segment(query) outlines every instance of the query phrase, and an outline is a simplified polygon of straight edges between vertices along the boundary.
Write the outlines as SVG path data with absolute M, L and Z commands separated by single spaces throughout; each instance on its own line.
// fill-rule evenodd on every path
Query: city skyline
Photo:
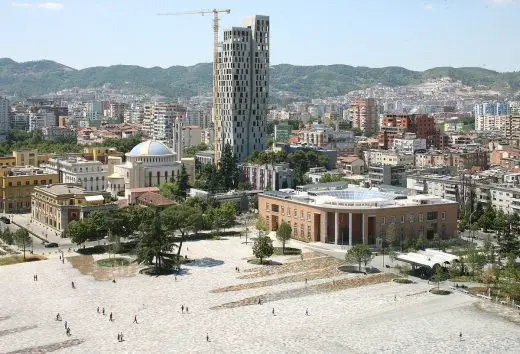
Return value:
M 406 0 L 393 2 L 371 1 L 325 1 L 318 6 L 312 1 L 281 3 L 267 0 L 260 3 L 244 3 L 232 1 L 197 1 L 192 4 L 179 6 L 162 0 L 149 4 L 124 2 L 117 0 L 111 2 L 91 1 L 88 5 L 70 0 L 50 2 L 28 0 L 24 1 L 0 1 L 0 12 L 7 15 L 0 25 L 0 30 L 9 34 L 0 50 L 0 57 L 7 57 L 20 62 L 45 59 L 52 60 L 77 69 L 95 66 L 107 66 L 119 64 L 168 67 L 178 65 L 191 65 L 212 60 L 212 25 L 211 16 L 192 15 L 162 18 L 155 16 L 156 12 L 178 12 L 210 8 L 231 8 L 231 14 L 221 16 L 220 40 L 224 30 L 239 22 L 244 16 L 266 15 L 271 17 L 272 64 L 315 65 L 341 64 L 374 67 L 399 66 L 414 70 L 421 70 L 441 66 L 465 67 L 474 66 L 503 72 L 520 70 L 517 60 L 520 50 L 514 43 L 514 34 L 520 32 L 520 25 L 515 20 L 515 11 L 520 8 L 518 0 L 432 1 L 421 2 Z M 480 48 L 488 48 L 491 42 L 497 50 L 478 50 L 480 42 Z M 89 24 L 81 23 L 80 19 L 90 19 Z

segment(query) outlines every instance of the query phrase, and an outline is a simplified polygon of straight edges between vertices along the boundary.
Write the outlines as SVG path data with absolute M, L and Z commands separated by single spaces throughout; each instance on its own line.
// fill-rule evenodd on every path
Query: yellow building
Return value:
M 32 219 L 52 228 L 61 235 L 65 236 L 67 231 L 68 225 L 71 221 L 83 219 L 87 217 L 90 211 L 104 209 L 117 209 L 117 204 L 112 201 L 110 193 L 102 191 L 88 191 L 73 184 L 62 183 L 51 185 L 35 187 L 32 196 Z
M 29 212 L 31 208 L 31 194 L 35 186 L 45 185 L 58 182 L 58 174 L 48 173 L 42 169 L 34 167 L 10 167 L 2 166 L 0 169 L 0 186 L 1 190 L 0 209 L 3 213 L 12 213 Z
M 15 160 L 15 166 L 38 166 L 42 163 L 47 163 L 51 154 L 38 154 L 38 150 L 16 150 L 12 153 Z
M 83 157 L 88 160 L 93 160 L 102 162 L 104 164 L 108 164 L 108 156 L 123 156 L 123 154 L 118 152 L 113 148 L 103 147 L 85 147 L 83 153 Z
M 16 161 L 15 157 L 11 156 L 1 156 L 0 159 L 0 166 L 14 166 L 16 165 Z

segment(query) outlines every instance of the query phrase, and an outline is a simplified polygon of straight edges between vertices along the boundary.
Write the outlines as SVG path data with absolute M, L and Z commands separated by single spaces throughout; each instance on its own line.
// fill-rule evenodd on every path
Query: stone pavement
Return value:
M 251 255 L 251 244 L 245 246 L 239 238 L 229 237 L 225 240 L 206 240 L 185 243 L 182 253 L 193 259 L 210 258 L 217 261 L 215 266 L 206 267 L 197 263 L 185 266 L 182 275 L 153 277 L 139 274 L 133 277 L 117 279 L 116 284 L 109 281 L 97 281 L 90 276 L 83 275 L 68 262 L 62 264 L 58 259 L 0 267 L 2 298 L 0 309 L 0 331 L 14 331 L 0 337 L 1 351 L 23 353 L 54 350 L 65 353 L 136 352 L 156 353 L 177 352 L 203 353 L 212 352 L 241 353 L 330 353 L 359 352 L 429 353 L 480 352 L 520 353 L 519 326 L 474 307 L 475 298 L 458 293 L 447 296 L 437 296 L 429 293 L 427 283 L 399 284 L 391 282 L 294 298 L 275 299 L 267 304 L 237 307 L 215 311 L 212 307 L 251 297 L 303 288 L 304 282 L 273 284 L 265 287 L 215 293 L 215 289 L 259 280 L 241 278 L 248 269 L 261 267 L 245 263 Z M 62 322 L 54 320 L 58 312 L 72 329 L 72 337 L 65 336 Z M 114 322 L 96 311 L 98 306 L 114 314 Z M 117 342 L 118 332 L 124 332 L 125 342 Z M 180 312 L 181 305 L 189 306 L 189 314 Z M 279 256 L 272 259 L 284 263 L 289 258 Z M 15 329 L 28 326 L 38 327 L 21 331 Z M 33 281 L 32 274 L 38 274 L 38 281 Z M 462 342 L 458 336 L 462 330 L 464 337 Z M 132 323 L 136 314 L 139 324 Z M 77 285 L 72 290 L 71 281 Z M 206 332 L 211 340 L 206 342 Z M 270 271 L 269 277 L 277 276 Z

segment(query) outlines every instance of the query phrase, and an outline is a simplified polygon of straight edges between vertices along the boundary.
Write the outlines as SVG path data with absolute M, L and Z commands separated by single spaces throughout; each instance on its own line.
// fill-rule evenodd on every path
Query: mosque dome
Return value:
M 137 145 L 128 153 L 125 155 L 134 157 L 143 156 L 166 156 L 174 154 L 171 149 L 164 144 L 160 142 L 151 140 L 146 141 L 142 142 Z

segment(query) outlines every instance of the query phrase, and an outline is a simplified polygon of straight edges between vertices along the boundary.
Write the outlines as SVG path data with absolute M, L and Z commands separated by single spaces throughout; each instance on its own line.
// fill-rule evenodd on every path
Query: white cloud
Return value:
M 13 7 L 24 8 L 38 8 L 50 10 L 60 10 L 64 8 L 64 5 L 60 3 L 52 2 L 36 3 L 38 4 L 24 3 L 14 2 L 11 4 Z
M 433 5 L 431 4 L 427 4 L 424 6 L 424 10 L 426 11 L 430 11 L 433 10 Z

